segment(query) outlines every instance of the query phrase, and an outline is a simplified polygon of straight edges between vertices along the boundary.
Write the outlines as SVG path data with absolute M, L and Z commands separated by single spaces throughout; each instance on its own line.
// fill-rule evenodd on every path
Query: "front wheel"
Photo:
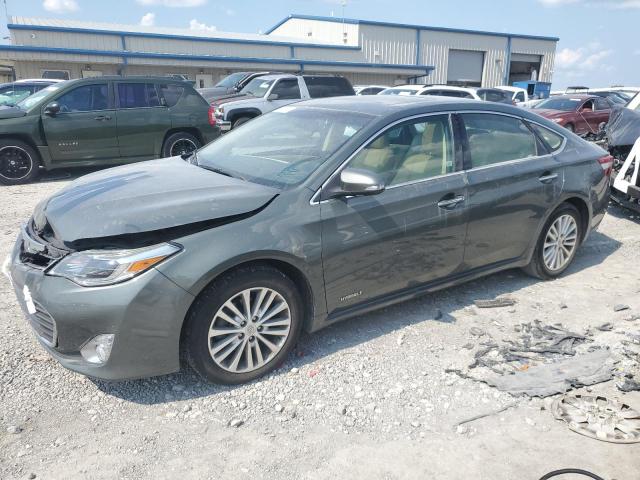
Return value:
M 540 235 L 531 262 L 524 269 L 527 273 L 541 279 L 551 279 L 560 276 L 569 266 L 573 260 L 583 235 L 579 211 L 572 204 L 563 204 L 555 211 L 547 221 Z
M 15 185 L 27 183 L 34 181 L 39 176 L 40 160 L 38 152 L 28 144 L 20 140 L 4 139 L 0 141 L 0 183 L 7 185 Z
M 225 275 L 211 284 L 197 298 L 187 320 L 185 343 L 187 357 L 191 366 L 203 377 L 210 382 L 226 384 L 238 384 L 250 381 L 266 374 L 282 363 L 295 344 L 301 329 L 303 312 L 300 297 L 294 283 L 285 275 L 275 268 L 260 265 L 240 269 Z
M 162 155 L 164 158 L 169 157 L 187 155 L 198 149 L 201 145 L 200 141 L 193 135 L 187 132 L 176 132 L 167 137 L 162 148 Z

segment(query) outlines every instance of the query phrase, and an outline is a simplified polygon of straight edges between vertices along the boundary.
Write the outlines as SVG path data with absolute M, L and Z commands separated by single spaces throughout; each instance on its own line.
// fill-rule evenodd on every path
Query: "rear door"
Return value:
M 162 104 L 157 86 L 153 83 L 120 81 L 115 83 L 115 94 L 117 110 L 117 135 L 120 155 L 125 162 L 127 159 L 152 158 L 159 156 L 164 135 L 171 127 L 171 116 L 168 108 Z
M 452 134 L 448 115 L 433 115 L 410 120 L 391 127 L 367 143 L 348 163 L 348 167 L 372 171 L 385 180 L 386 190 L 378 195 L 331 199 L 320 203 L 323 228 L 323 260 L 327 305 L 330 312 L 338 310 L 401 290 L 406 290 L 455 273 L 462 264 L 466 226 L 465 184 L 463 172 L 456 168 Z
M 49 103 L 56 102 L 60 105 L 60 112 L 54 116 L 42 114 L 42 121 L 44 132 L 53 162 L 57 163 L 78 160 L 86 161 L 111 160 L 117 163 L 119 154 L 116 130 L 115 112 L 109 83 L 97 81 L 95 83 L 83 84 L 62 93 Z
M 600 123 L 608 123 L 611 110 L 611 104 L 607 99 L 602 97 L 595 98 L 595 108 L 593 118 L 593 126 L 595 132 L 599 131 Z
M 522 119 L 509 115 L 494 113 L 462 113 L 461 117 L 464 123 L 469 155 L 467 165 L 469 222 L 464 260 L 465 270 L 516 260 L 523 256 L 534 239 L 541 221 L 549 209 L 556 204 L 562 189 L 563 173 L 561 165 Z

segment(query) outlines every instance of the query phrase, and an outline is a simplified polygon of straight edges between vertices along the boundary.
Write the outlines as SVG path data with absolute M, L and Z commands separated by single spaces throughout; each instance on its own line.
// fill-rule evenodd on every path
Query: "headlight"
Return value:
M 166 243 L 137 249 L 117 250 L 90 250 L 74 253 L 65 257 L 51 269 L 47 273 L 48 275 L 64 277 L 82 286 L 99 286 L 108 285 L 124 281 L 142 273 L 180 250 L 178 246 Z

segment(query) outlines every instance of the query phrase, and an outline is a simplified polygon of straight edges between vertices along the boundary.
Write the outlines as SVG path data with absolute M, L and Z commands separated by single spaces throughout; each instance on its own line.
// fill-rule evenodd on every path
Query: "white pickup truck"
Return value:
M 319 75 L 270 74 L 258 77 L 252 80 L 235 96 L 213 103 L 215 124 L 224 132 L 236 127 L 258 116 L 286 105 L 308 99 L 349 95 L 355 95 L 354 89 L 346 78 L 339 76 Z

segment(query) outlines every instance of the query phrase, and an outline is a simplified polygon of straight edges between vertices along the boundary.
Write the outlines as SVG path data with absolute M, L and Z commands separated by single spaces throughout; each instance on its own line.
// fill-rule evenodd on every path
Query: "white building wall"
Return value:
M 351 23 L 326 22 L 326 21 L 292 18 L 283 24 L 269 34 L 274 35 L 288 37 L 352 46 L 357 46 L 359 39 L 359 25 Z M 344 33 L 346 33 L 346 42 L 344 42 Z
M 541 55 L 542 59 L 540 72 L 538 72 L 538 81 L 551 82 L 553 75 L 553 68 L 555 60 L 556 45 L 555 42 L 534 39 L 516 38 L 512 38 L 511 52 L 514 53 Z
M 360 25 L 360 45 L 364 56 L 368 62 L 377 63 L 416 65 L 416 30 L 405 28 L 380 26 L 366 25 Z
M 42 46 L 58 48 L 77 48 L 97 50 L 118 51 L 122 50 L 121 41 L 119 36 L 99 34 L 91 34 L 53 31 L 27 30 L 11 30 L 12 43 L 15 45 L 36 46 Z

